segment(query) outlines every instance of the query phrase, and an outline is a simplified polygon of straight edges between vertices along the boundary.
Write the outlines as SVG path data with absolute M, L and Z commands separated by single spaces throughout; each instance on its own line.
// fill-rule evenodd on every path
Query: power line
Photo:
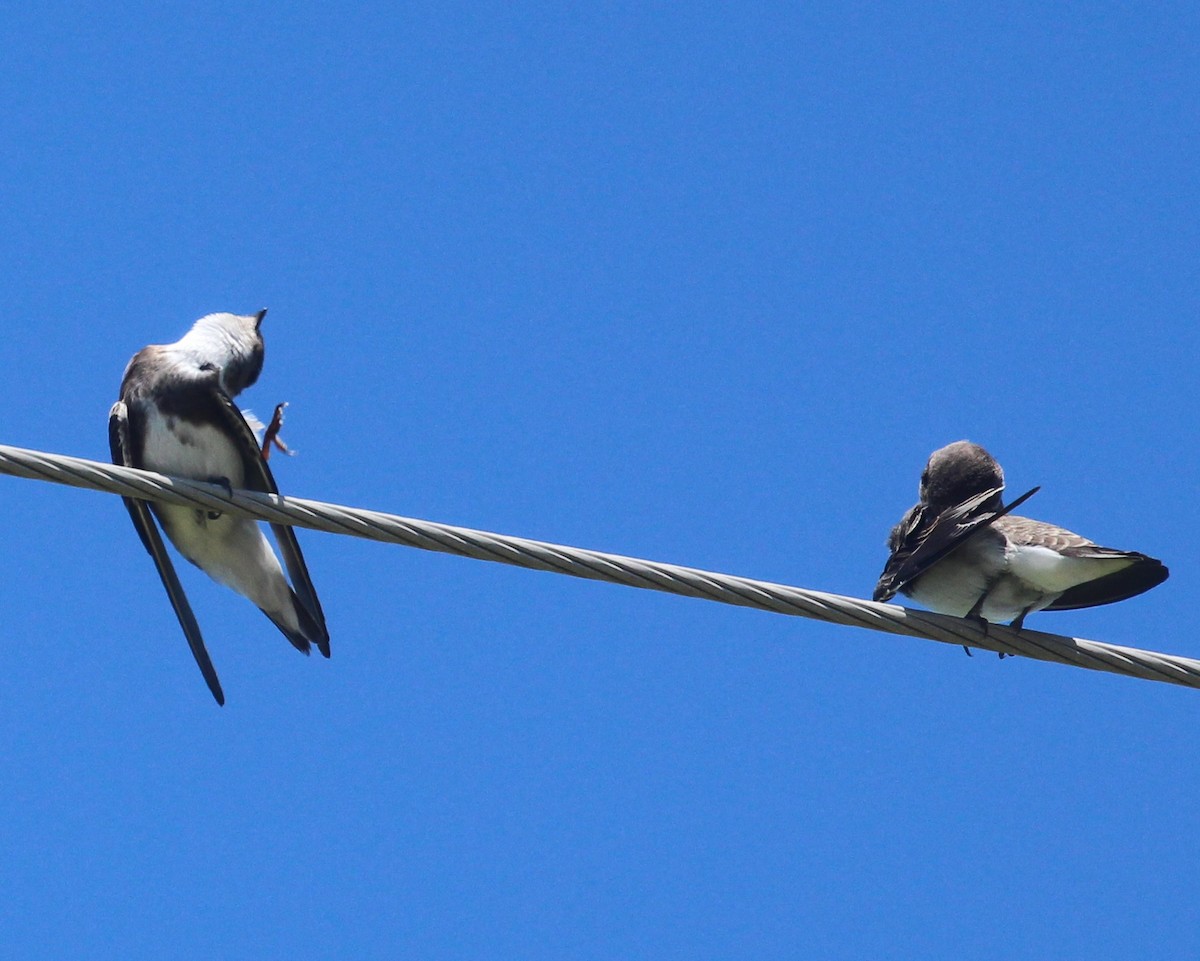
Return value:
M 244 515 L 258 520 L 347 535 L 483 560 L 693 597 L 772 612 L 1017 655 L 1191 687 L 1200 687 L 1199 660 L 1025 629 L 1018 632 L 1007 627 L 839 595 L 702 570 L 298 498 L 240 490 L 229 493 L 223 486 L 67 456 L 0 445 L 0 473 L 148 500 Z

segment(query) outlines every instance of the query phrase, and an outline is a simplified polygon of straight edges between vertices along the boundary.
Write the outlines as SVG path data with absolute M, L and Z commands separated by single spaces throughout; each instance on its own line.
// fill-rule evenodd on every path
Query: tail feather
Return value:
M 330 652 L 328 632 L 318 623 L 298 597 L 294 591 L 288 590 L 293 610 L 299 625 L 298 630 L 291 627 L 270 611 L 260 608 L 265 614 L 295 648 L 306 655 L 310 654 L 312 645 L 315 644 L 324 657 L 329 658 Z

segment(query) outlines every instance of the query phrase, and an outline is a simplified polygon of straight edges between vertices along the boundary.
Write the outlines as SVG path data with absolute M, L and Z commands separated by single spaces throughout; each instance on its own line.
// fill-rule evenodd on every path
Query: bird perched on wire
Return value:
M 279 492 L 252 428 L 232 399 L 258 379 L 265 358 L 261 327 L 266 310 L 247 316 L 219 313 L 201 317 L 177 343 L 148 346 L 136 353 L 125 370 L 118 399 L 109 413 L 109 437 L 113 463 L 267 493 Z M 223 705 L 224 695 L 195 618 L 155 523 L 154 517 L 182 555 L 214 579 L 253 601 L 296 648 L 307 654 L 313 644 L 329 658 L 329 637 L 323 613 L 292 527 L 271 524 L 291 580 L 290 586 L 273 549 L 256 521 L 220 512 L 123 498 L 139 536 L 154 561 L 193 654 L 216 701 Z
M 940 613 L 1010 623 L 1019 631 L 1027 615 L 1036 611 L 1074 609 L 1113 603 L 1142 593 L 1167 580 L 1169 571 L 1160 561 L 1141 553 L 1103 547 L 1063 528 L 1009 513 L 1040 489 L 1035 487 L 1005 507 L 1001 501 L 1005 480 L 1000 466 L 984 448 L 964 439 L 933 452 L 921 476 L 918 501 L 891 531 L 888 544 L 891 552 L 872 597 L 876 601 L 887 601 L 899 592 Z

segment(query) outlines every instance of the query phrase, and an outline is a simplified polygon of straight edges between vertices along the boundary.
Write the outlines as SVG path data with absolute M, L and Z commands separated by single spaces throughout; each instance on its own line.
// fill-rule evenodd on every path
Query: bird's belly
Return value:
M 226 479 L 232 487 L 244 487 L 244 471 L 241 453 L 233 441 L 215 426 L 188 421 L 177 417 L 164 417 L 151 405 L 146 412 L 146 433 L 142 451 L 142 467 L 163 473 L 202 480 Z
M 1023 613 L 1039 610 L 1052 602 L 1059 596 L 1059 592 L 1046 592 L 1030 585 L 1010 572 L 1001 576 L 992 586 L 980 612 L 987 621 L 995 623 L 1012 621 Z
M 290 600 L 291 593 L 284 578 L 281 566 L 258 524 L 254 521 L 225 514 L 214 517 L 204 511 L 182 506 L 157 504 L 154 509 L 168 537 L 183 556 L 214 579 L 247 597 L 295 629 L 299 627 Z
M 929 568 L 924 574 L 913 582 L 905 593 L 930 609 L 940 613 L 961 616 L 968 614 L 996 580 L 1004 572 L 1005 560 L 999 539 L 990 531 L 984 530 L 971 537 L 955 550 Z
M 936 612 L 957 616 L 965 616 L 988 589 L 989 577 L 983 568 L 973 564 L 955 563 L 953 554 L 935 564 L 924 574 L 910 585 L 906 593 L 922 605 Z

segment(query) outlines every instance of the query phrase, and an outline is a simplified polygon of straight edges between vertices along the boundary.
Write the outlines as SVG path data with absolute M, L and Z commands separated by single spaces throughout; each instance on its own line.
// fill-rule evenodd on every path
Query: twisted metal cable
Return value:
M 1191 687 L 1200 687 L 1200 660 L 1024 629 L 1018 632 L 1003 626 L 735 576 L 298 498 L 240 490 L 230 493 L 218 485 L 72 457 L 0 445 L 0 473 L 165 503 L 239 514 L 263 521 L 352 536 L 428 550 L 703 599 L 778 613 L 983 649 Z

